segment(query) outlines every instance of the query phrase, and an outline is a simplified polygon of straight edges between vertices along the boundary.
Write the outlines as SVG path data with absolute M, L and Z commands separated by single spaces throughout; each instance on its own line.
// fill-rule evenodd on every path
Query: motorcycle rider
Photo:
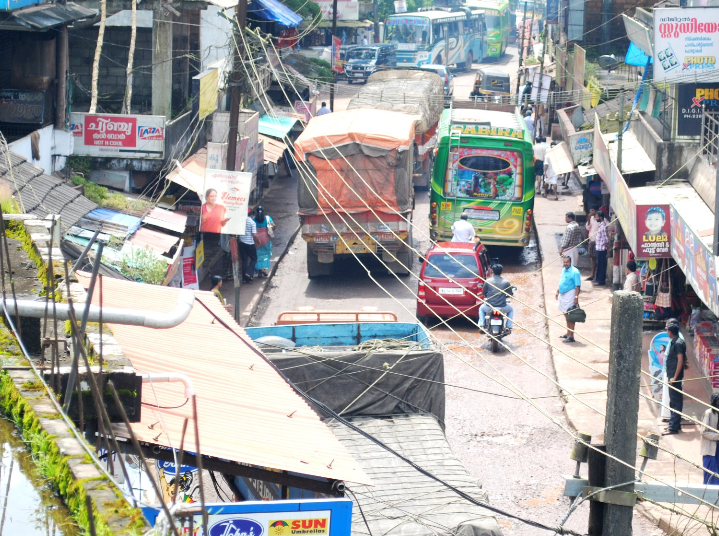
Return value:
M 503 270 L 503 266 L 498 263 L 491 267 L 492 276 L 485 279 L 482 293 L 485 295 L 485 302 L 481 305 L 479 313 L 479 325 L 481 329 L 485 324 L 485 319 L 494 309 L 498 309 L 504 313 L 507 317 L 506 327 L 510 332 L 514 324 L 512 321 L 514 312 L 512 306 L 507 304 L 507 296 L 513 295 L 512 287 L 509 281 L 501 277 Z

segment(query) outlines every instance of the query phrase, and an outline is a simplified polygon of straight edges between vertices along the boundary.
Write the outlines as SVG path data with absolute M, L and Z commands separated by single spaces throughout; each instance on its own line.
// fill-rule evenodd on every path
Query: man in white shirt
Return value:
M 540 193 L 543 185 L 544 169 L 544 162 L 548 148 L 545 137 L 539 135 L 534 146 L 535 170 L 536 181 L 535 186 L 535 192 Z
M 246 218 L 246 227 L 245 234 L 240 236 L 238 242 L 242 265 L 242 278 L 243 283 L 251 283 L 253 279 L 255 267 L 257 260 L 257 255 L 255 243 L 257 239 L 257 229 L 255 221 L 250 215 L 252 211 L 250 209 Z
M 456 242 L 473 243 L 476 233 L 472 224 L 468 222 L 468 218 L 467 214 L 462 214 L 460 220 L 453 223 L 452 228 L 453 236 L 451 241 Z
M 530 134 L 530 138 L 534 140 L 534 118 L 533 120 L 531 111 L 527 111 L 524 120 L 527 128 Z
M 361 44 L 363 46 L 367 46 L 368 44 L 368 40 L 366 36 L 366 35 L 362 37 Z
M 316 116 L 321 116 L 326 114 L 333 113 L 324 101 L 321 104 L 321 108 L 317 111 Z

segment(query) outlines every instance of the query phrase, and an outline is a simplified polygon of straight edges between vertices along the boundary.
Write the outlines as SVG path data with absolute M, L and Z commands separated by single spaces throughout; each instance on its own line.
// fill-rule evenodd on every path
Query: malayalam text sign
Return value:
M 253 174 L 244 172 L 220 170 L 206 170 L 204 186 L 204 191 L 201 195 L 202 201 L 200 232 L 240 235 L 245 234 L 245 226 Z
M 654 10 L 654 81 L 690 81 L 700 80 L 708 82 L 719 81 L 719 72 L 717 72 L 717 56 L 719 56 L 719 8 L 678 8 L 658 8 Z
M 671 257 L 670 245 L 670 217 L 668 205 L 639 205 L 637 208 L 637 245 L 636 256 L 639 258 L 667 258 Z
M 164 157 L 165 137 L 165 118 L 161 116 L 137 115 L 103 114 L 72 113 L 70 117 L 72 134 L 74 142 L 73 154 L 98 157 L 123 158 L 143 158 L 160 159 Z

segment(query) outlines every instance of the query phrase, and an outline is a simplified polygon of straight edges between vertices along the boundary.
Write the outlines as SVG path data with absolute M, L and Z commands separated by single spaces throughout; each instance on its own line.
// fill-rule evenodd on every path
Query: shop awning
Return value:
M 197 193 L 202 192 L 206 166 L 207 152 L 206 148 L 202 148 L 193 155 L 185 160 L 179 167 L 176 163 L 174 169 L 166 176 L 167 180 L 171 181 L 187 189 Z
M 372 484 L 370 478 L 312 408 L 271 365 L 212 292 L 194 291 L 195 303 L 187 319 L 176 327 L 164 329 L 112 324 L 112 332 L 123 353 L 137 370 L 150 373 L 172 371 L 186 374 L 192 381 L 197 403 L 197 421 L 203 455 L 218 459 L 335 480 Z M 140 443 L 176 449 L 181 442 L 184 418 L 193 419 L 192 404 L 186 404 L 185 391 L 181 384 L 157 383 L 142 392 L 142 420 L 131 426 Z M 103 301 L 105 306 L 168 312 L 176 306 L 179 289 L 168 287 L 107 279 L 103 284 Z M 194 427 L 189 425 L 184 445 L 195 445 Z M 87 289 L 90 274 L 80 272 L 78 279 Z M 115 431 L 123 437 L 128 436 L 124 426 L 115 426 Z M 162 422 L 162 434 L 157 434 L 157 421 Z M 93 303 L 99 303 L 99 294 L 94 292 Z
M 568 147 L 566 143 L 563 141 L 547 151 L 546 158 L 551 161 L 553 172 L 559 175 L 573 172 L 574 167 L 573 160 Z
M 277 0 L 252 0 L 247 7 L 247 14 L 249 18 L 259 19 L 267 21 L 274 22 L 286 27 L 296 27 L 302 22 L 303 18 L 293 11 Z
M 631 174 L 640 173 L 650 171 L 655 171 L 656 167 L 651 160 L 632 131 L 629 130 L 623 134 L 622 149 L 622 167 L 621 171 L 624 176 Z M 601 134 L 607 144 L 610 157 L 613 162 L 617 162 L 617 150 L 618 146 L 617 139 L 617 133 L 611 134 Z
M 97 15 L 96 11 L 82 7 L 69 1 L 66 5 L 56 4 L 44 4 L 0 13 L 0 29 L 4 30 L 27 31 L 43 31 L 69 24 L 74 22 L 93 18 Z
M 279 116 L 273 117 L 266 115 L 264 115 L 259 118 L 259 123 L 258 127 L 259 133 L 268 136 L 275 138 L 282 139 L 289 133 L 298 120 L 296 117 Z
M 266 164 L 271 162 L 276 164 L 282 157 L 284 152 L 287 148 L 284 142 L 279 141 L 273 138 L 259 134 L 259 139 L 264 142 L 264 161 Z
M 344 28 L 368 28 L 373 26 L 373 22 L 369 21 L 341 20 L 337 20 L 337 27 Z M 332 28 L 332 20 L 324 20 L 312 27 L 323 28 Z M 304 28 L 308 27 L 312 25 L 312 21 L 303 21 L 299 28 Z

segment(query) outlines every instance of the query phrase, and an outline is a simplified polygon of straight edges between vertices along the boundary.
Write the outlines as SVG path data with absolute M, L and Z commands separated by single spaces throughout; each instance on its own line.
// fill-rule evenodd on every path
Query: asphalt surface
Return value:
M 450 446 L 468 470 L 488 492 L 491 504 L 519 516 L 556 527 L 568 512 L 569 502 L 562 495 L 563 484 L 562 475 L 572 475 L 575 464 L 569 458 L 572 441 L 555 423 L 565 423 L 562 401 L 555 386 L 529 366 L 555 377 L 549 349 L 536 338 L 547 339 L 547 323 L 540 313 L 544 304 L 537 242 L 535 236 L 523 252 L 509 248 L 490 248 L 490 256 L 499 258 L 505 268 L 505 276 L 519 288 L 514 302 L 516 329 L 505 341 L 509 348 L 492 355 L 488 342 L 470 322 L 460 319 L 431 329 L 444 348 L 446 383 L 446 432 Z M 419 264 L 415 259 L 413 276 L 392 277 L 375 261 L 363 266 L 352 260 L 340 266 L 331 277 L 310 280 L 306 277 L 306 245 L 299 235 L 290 246 L 267 290 L 251 325 L 271 325 L 280 312 L 303 306 L 334 310 L 345 309 L 355 310 L 367 305 L 397 313 L 400 321 L 414 321 Z M 423 253 L 428 247 L 428 195 L 419 190 L 414 215 L 414 247 Z M 499 521 L 505 535 L 547 535 L 553 533 L 499 516 Z M 574 513 L 565 527 L 583 534 L 587 531 L 588 507 L 585 503 Z M 467 98 L 474 74 L 467 72 L 455 75 L 455 98 Z M 634 534 L 644 536 L 664 534 L 635 512 Z M 516 49 L 512 49 L 500 62 L 493 64 L 516 76 Z M 508 385 L 534 399 L 532 404 L 518 397 Z M 341 109 L 345 97 L 340 89 L 335 109 Z

